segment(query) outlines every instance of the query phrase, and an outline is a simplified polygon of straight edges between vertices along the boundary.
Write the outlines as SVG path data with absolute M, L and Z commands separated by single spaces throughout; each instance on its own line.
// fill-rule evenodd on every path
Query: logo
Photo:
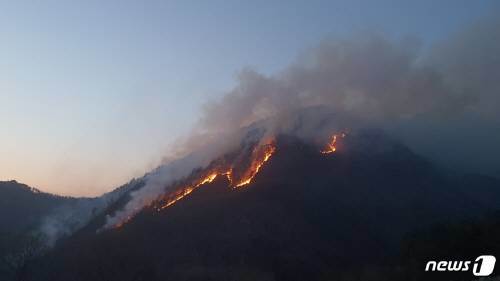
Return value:
M 454 271 L 467 271 L 472 270 L 472 274 L 476 276 L 489 276 L 493 272 L 496 260 L 495 256 L 489 255 L 481 255 L 473 261 L 430 261 L 426 263 L 425 271 L 453 272 Z

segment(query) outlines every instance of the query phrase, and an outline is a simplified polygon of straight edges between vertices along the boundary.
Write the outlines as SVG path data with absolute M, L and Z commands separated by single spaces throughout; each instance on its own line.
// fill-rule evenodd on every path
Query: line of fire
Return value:
M 150 205 L 158 211 L 161 211 L 173 205 L 191 193 L 198 188 L 204 185 L 212 182 L 219 177 L 226 177 L 231 188 L 235 189 L 249 185 L 265 164 L 269 161 L 276 151 L 276 142 L 273 138 L 264 143 L 255 144 L 251 151 L 247 167 L 241 172 L 237 173 L 233 163 L 224 163 L 227 161 L 219 161 L 222 163 L 216 163 L 201 173 L 201 175 L 189 183 L 178 188 L 176 190 L 165 195 Z M 338 139 L 346 137 L 346 132 L 332 134 L 327 143 L 319 152 L 323 154 L 331 154 L 337 151 Z M 116 225 L 115 228 L 120 228 L 134 217 L 130 216 L 122 222 Z

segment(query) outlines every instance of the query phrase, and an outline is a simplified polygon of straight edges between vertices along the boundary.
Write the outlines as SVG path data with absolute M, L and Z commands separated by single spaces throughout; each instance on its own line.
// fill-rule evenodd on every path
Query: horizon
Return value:
M 0 153 L 8 156 L 0 158 L 0 181 L 14 180 L 45 192 L 64 196 L 91 197 L 106 193 L 155 168 L 178 149 L 179 144 L 203 118 L 211 104 L 219 102 L 240 83 L 241 75 L 250 69 L 268 77 L 279 76 L 303 57 L 326 41 L 354 37 L 360 34 L 378 34 L 393 42 L 417 41 L 419 57 L 437 44 L 470 26 L 492 16 L 500 6 L 493 1 L 442 1 L 437 4 L 432 1 L 368 3 L 344 1 L 317 1 L 310 3 L 291 2 L 286 5 L 278 2 L 238 3 L 205 3 L 202 8 L 193 3 L 135 2 L 82 2 L 75 5 L 56 0 L 40 3 L 18 2 L 0 4 L 0 28 L 6 43 L 0 47 L 2 82 L 0 99 L 3 109 L 0 114 L 3 126 L 0 132 Z M 481 172 L 486 164 L 493 170 L 498 161 L 490 159 L 472 164 Z M 485 142 L 493 147 L 499 136 L 494 134 Z M 427 148 L 424 144 L 422 152 L 433 155 L 436 148 Z M 445 127 L 455 135 L 462 127 Z M 458 143 L 443 154 L 451 157 Z M 402 134 L 402 139 L 412 139 L 411 134 Z M 498 121 L 493 117 L 490 123 L 498 127 Z M 440 141 L 446 143 L 444 136 Z

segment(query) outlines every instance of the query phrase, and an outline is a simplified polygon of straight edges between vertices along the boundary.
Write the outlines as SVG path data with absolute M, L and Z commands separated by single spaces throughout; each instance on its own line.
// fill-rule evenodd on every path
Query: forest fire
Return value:
M 251 183 L 253 179 L 257 174 L 265 163 L 271 158 L 276 149 L 274 142 L 269 142 L 271 143 L 256 146 L 253 150 L 251 156 L 251 162 L 249 167 L 243 174 L 238 183 L 233 186 L 234 177 L 233 168 L 224 168 L 218 167 L 212 170 L 205 176 L 196 181 L 192 184 L 178 190 L 168 195 L 161 206 L 156 210 L 160 211 L 174 204 L 202 185 L 213 182 L 218 176 L 226 176 L 230 185 L 234 188 L 240 187 Z
M 129 216 L 122 221 L 115 225 L 114 226 L 115 229 L 119 229 L 120 228 L 131 220 L 134 217 L 131 215 Z
M 210 183 L 214 181 L 218 175 L 226 175 L 231 183 L 231 170 L 227 171 L 228 172 L 219 173 L 216 171 L 212 171 L 205 176 L 200 179 L 192 184 L 177 190 L 171 193 L 164 197 L 163 202 L 164 202 L 160 207 L 156 207 L 157 211 L 160 211 L 174 204 L 189 194 L 197 188 L 205 184 Z M 132 220 L 139 210 L 137 210 L 134 214 L 127 217 L 122 221 L 115 225 L 114 226 L 115 229 L 118 229 Z
M 171 206 L 189 194 L 202 185 L 213 182 L 218 176 L 226 176 L 229 182 L 229 185 L 233 188 L 238 188 L 250 184 L 254 178 L 259 172 L 262 167 L 272 156 L 276 150 L 276 145 L 273 139 L 269 143 L 258 145 L 253 149 L 251 156 L 251 161 L 249 167 L 243 173 L 240 179 L 236 181 L 232 166 L 229 168 L 221 168 L 219 167 L 212 170 L 207 174 L 192 184 L 178 190 L 168 195 L 161 207 L 158 208 L 159 211 Z M 347 134 L 342 132 L 342 133 L 333 134 L 329 141 L 324 149 L 319 152 L 326 154 L 334 153 L 337 149 L 337 143 L 339 138 L 344 138 Z
M 321 153 L 326 154 L 332 153 L 336 151 L 336 148 L 337 136 L 338 135 L 334 134 L 331 139 L 330 142 L 327 143 L 327 147 L 323 150 L 322 149 Z
M 166 203 L 161 206 L 158 210 L 161 210 L 170 206 L 189 194 L 194 190 L 204 184 L 212 182 L 219 175 L 215 172 L 213 172 L 208 175 L 193 185 L 188 186 L 177 191 L 173 194 L 170 194 L 170 195 L 166 201 Z
M 193 181 L 189 184 L 178 189 L 164 196 L 159 201 L 155 201 L 160 204 L 155 207 L 158 212 L 171 206 L 183 198 L 190 194 L 196 189 L 204 185 L 212 182 L 219 176 L 224 176 L 227 178 L 229 186 L 234 189 L 250 184 L 265 164 L 267 162 L 271 159 L 276 150 L 276 144 L 274 139 L 272 139 L 264 144 L 256 145 L 251 152 L 248 168 L 238 173 L 238 169 L 234 162 L 228 165 L 225 164 L 210 168 L 206 171 L 197 179 Z M 330 154 L 336 152 L 339 139 L 347 137 L 345 132 L 333 134 L 323 150 L 319 150 L 323 154 Z M 132 216 L 131 215 L 119 224 L 114 227 L 118 228 L 121 227 L 132 219 Z
M 333 134 L 330 140 L 327 144 L 325 149 L 321 150 L 320 152 L 324 154 L 328 154 L 336 152 L 337 148 L 337 141 L 338 137 L 340 137 L 344 138 L 346 135 L 347 134 L 342 132 L 341 134 Z
M 250 183 L 261 168 L 270 158 L 273 154 L 275 152 L 276 148 L 274 143 L 270 143 L 268 144 L 256 147 L 252 153 L 252 161 L 248 170 L 244 173 L 242 178 L 239 183 L 234 186 L 234 188 L 240 187 L 246 185 Z

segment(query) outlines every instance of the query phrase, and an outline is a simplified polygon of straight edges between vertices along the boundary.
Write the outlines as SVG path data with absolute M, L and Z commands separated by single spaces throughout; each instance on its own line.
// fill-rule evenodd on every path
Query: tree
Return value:
M 3 260 L 13 280 L 18 281 L 27 281 L 27 273 L 28 265 L 32 260 L 41 255 L 47 250 L 47 248 L 44 237 L 40 234 L 34 234 L 28 236 L 24 244 L 20 250 L 16 252 L 6 255 Z

